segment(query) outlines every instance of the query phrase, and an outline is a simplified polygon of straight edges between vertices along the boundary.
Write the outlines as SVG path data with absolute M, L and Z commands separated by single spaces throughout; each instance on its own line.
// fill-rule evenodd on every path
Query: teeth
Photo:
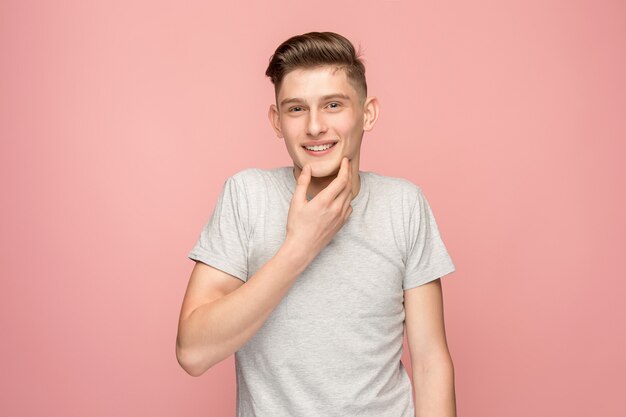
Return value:
M 334 143 L 329 144 L 320 146 L 305 146 L 306 149 L 314 151 L 320 151 L 328 149 L 334 145 Z

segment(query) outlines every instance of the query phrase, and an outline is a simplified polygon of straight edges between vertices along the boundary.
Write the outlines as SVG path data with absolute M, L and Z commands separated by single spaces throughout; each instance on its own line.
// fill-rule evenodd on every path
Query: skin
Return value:
M 297 181 L 305 164 L 311 164 L 311 180 L 307 190 L 308 197 L 314 197 L 337 177 L 341 161 L 344 156 L 350 160 L 350 168 L 352 176 L 352 198 L 356 197 L 360 189 L 359 165 L 361 144 L 364 132 L 369 131 L 374 127 L 379 111 L 379 104 L 376 97 L 364 97 L 359 94 L 342 69 L 337 69 L 330 66 L 322 66 L 314 68 L 294 70 L 285 75 L 277 95 L 277 103 L 270 105 L 268 116 L 271 124 L 278 137 L 283 139 L 287 150 L 294 163 L 294 176 Z M 321 156 L 310 156 L 302 147 L 303 142 L 333 140 L 339 141 L 329 154 Z M 338 97 L 323 99 L 329 95 L 343 95 L 345 98 Z
M 327 66 L 309 69 L 297 69 L 284 76 L 275 104 L 270 105 L 268 115 L 270 122 L 278 137 L 283 139 L 288 152 L 294 163 L 294 178 L 298 179 L 305 165 L 310 165 L 311 175 L 306 194 L 313 198 L 337 177 L 343 156 L 349 158 L 352 187 L 352 200 L 360 190 L 359 164 L 361 144 L 364 132 L 372 129 L 378 117 L 379 105 L 377 97 L 362 97 L 348 79 L 344 71 Z M 404 291 L 405 324 L 412 365 L 416 415 L 422 417 L 456 417 L 456 403 L 454 385 L 454 370 L 446 339 L 443 312 L 442 282 L 438 279 L 426 284 Z M 303 142 L 339 139 L 333 151 L 321 157 L 310 156 L 302 147 Z M 326 99 L 322 97 L 341 93 L 347 97 Z

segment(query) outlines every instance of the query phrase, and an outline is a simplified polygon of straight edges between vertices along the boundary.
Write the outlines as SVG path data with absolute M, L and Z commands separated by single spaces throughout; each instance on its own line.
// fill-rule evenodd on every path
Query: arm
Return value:
M 306 193 L 311 177 L 311 168 L 307 164 L 299 176 L 288 214 L 286 238 L 277 253 L 243 284 L 241 280 L 207 265 L 194 267 L 181 309 L 176 346 L 176 353 L 179 364 L 191 375 L 198 376 L 239 349 L 258 331 L 298 277 L 346 222 L 352 211 L 351 203 L 351 172 L 348 158 L 344 157 L 337 177 L 308 203 Z
M 416 417 L 456 417 L 456 403 L 454 387 L 454 372 L 453 363 L 448 350 L 445 332 L 443 309 L 443 300 L 440 278 L 427 283 L 404 291 L 405 317 L 406 330 L 411 360 L 415 401 Z
M 195 266 L 184 298 L 180 316 L 176 344 L 177 359 L 182 368 L 191 375 L 198 376 L 239 349 L 243 345 L 257 332 L 287 292 L 297 277 L 313 259 L 300 254 L 296 247 L 286 242 L 271 259 L 244 283 L 240 280 L 214 268 L 200 263 Z

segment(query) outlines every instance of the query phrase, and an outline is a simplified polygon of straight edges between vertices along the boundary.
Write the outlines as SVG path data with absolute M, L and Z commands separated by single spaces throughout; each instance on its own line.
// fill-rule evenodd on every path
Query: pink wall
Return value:
M 619 167 L 626 154 L 626 7 L 622 1 L 542 1 L 422 2 L 388 1 L 251 2 L 239 5 L 140 1 L 62 2 L 3 1 L 0 5 L 0 162 L 2 194 L 0 283 L 1 353 L 0 416 L 232 416 L 236 405 L 233 357 L 198 378 L 189 377 L 176 363 L 174 345 L 180 304 L 193 263 L 185 257 L 211 212 L 223 180 L 242 168 L 290 165 L 288 155 L 265 119 L 273 88 L 263 74 L 269 57 L 278 44 L 291 35 L 314 30 L 335 30 L 363 46 L 371 94 L 380 97 L 382 114 L 375 129 L 364 138 L 361 169 L 410 178 L 426 191 L 458 271 L 444 279 L 448 341 L 455 364 L 459 415 L 469 417 L 586 416 L 626 416 L 622 378 L 625 372 L 624 241 L 626 222 L 624 214 L 626 175 Z

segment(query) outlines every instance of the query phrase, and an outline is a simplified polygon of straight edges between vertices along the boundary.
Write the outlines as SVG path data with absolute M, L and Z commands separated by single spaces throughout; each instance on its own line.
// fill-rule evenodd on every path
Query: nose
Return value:
M 317 136 L 321 133 L 326 132 L 327 128 L 325 121 L 322 114 L 313 108 L 309 113 L 308 117 L 307 126 L 307 134 L 313 136 Z

